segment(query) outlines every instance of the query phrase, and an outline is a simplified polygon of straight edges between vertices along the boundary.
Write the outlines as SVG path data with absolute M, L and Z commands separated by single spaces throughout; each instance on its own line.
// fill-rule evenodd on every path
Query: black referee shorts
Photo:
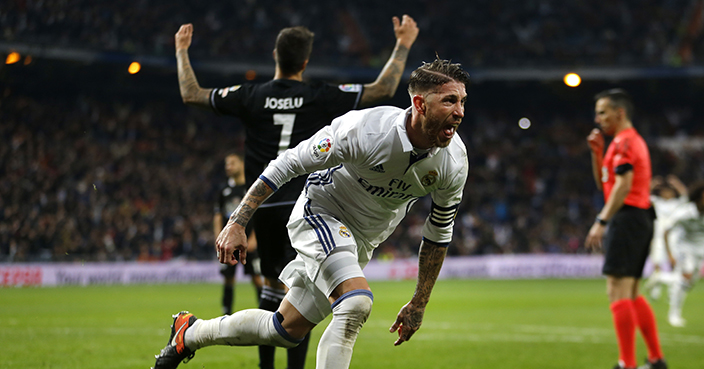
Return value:
M 258 208 L 252 220 L 257 239 L 257 248 L 260 258 L 261 272 L 264 277 L 277 279 L 279 275 L 285 266 L 298 255 L 291 245 L 286 226 L 294 206 L 292 203 L 291 205 Z
M 648 256 L 653 235 L 653 222 L 655 217 L 653 209 L 642 209 L 630 206 L 624 205 L 614 216 L 609 223 L 604 240 L 605 260 L 602 271 L 604 275 L 641 278 L 646 260 Z

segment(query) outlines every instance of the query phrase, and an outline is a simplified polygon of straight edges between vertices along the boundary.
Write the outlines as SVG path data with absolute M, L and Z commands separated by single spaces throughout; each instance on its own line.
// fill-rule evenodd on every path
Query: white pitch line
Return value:
M 440 339 L 447 340 L 481 342 L 481 341 L 506 342 L 586 343 L 599 344 L 612 344 L 615 340 L 615 334 L 612 329 L 598 328 L 557 326 L 525 325 L 474 324 L 468 323 L 429 322 L 422 326 L 422 334 L 418 334 L 414 339 L 427 340 L 431 339 L 436 340 Z M 660 333 L 661 344 L 666 346 L 673 345 L 704 345 L 704 336 L 696 335 L 674 334 Z M 375 321 L 370 325 L 376 328 L 384 325 L 379 322 Z

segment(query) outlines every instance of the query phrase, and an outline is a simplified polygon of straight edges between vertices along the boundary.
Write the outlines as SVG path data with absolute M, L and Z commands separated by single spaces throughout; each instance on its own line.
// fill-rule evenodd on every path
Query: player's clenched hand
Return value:
M 601 132 L 598 128 L 594 128 L 590 133 L 588 137 L 587 136 L 587 141 L 592 152 L 598 155 L 603 155 L 604 149 L 604 138 Z
M 401 20 L 397 17 L 393 16 L 392 20 L 395 34 L 398 41 L 406 47 L 410 48 L 418 36 L 419 30 L 416 23 L 414 19 L 407 15 L 403 15 Z
M 246 264 L 247 245 L 247 238 L 245 232 L 245 228 L 234 222 L 229 222 L 226 226 L 220 233 L 216 241 L 216 250 L 219 262 L 225 264 L 236 265 L 238 261 L 235 257 L 236 252 L 240 261 L 244 264 Z
M 595 222 L 590 229 L 585 242 L 585 247 L 588 249 L 593 249 L 598 250 L 602 248 L 603 237 L 605 232 L 605 226 Z
M 397 316 L 396 320 L 389 330 L 392 333 L 398 331 L 399 338 L 395 341 L 394 346 L 398 346 L 404 342 L 410 340 L 411 337 L 421 326 L 425 308 L 416 306 L 411 302 L 402 307 Z
M 176 51 L 189 48 L 191 44 L 193 32 L 193 25 L 189 23 L 190 24 L 185 24 L 181 26 L 175 35 L 175 43 Z

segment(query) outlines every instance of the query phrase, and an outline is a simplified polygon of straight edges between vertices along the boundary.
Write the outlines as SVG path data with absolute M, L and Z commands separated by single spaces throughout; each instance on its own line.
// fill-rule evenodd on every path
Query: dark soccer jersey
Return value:
M 271 160 L 275 159 L 282 152 L 308 138 L 328 124 L 336 117 L 356 108 L 362 93 L 362 85 L 331 85 L 321 82 L 308 83 L 285 79 L 278 79 L 262 84 L 245 84 L 213 90 L 210 97 L 211 106 L 217 113 L 239 117 L 246 126 L 245 155 L 245 171 L 247 186 L 251 186 Z M 295 202 L 305 183 L 305 175 L 293 180 L 278 190 L 267 202 L 269 206 L 278 204 Z
M 243 185 L 236 185 L 234 179 L 229 179 L 227 183 L 221 188 L 218 198 L 218 201 L 215 207 L 214 212 L 221 215 L 223 220 L 223 225 L 227 224 L 229 218 L 239 205 L 246 192 L 247 187 Z
M 633 180 L 631 189 L 624 201 L 624 204 L 643 209 L 650 209 L 650 183 L 652 174 L 651 163 L 649 152 L 647 145 L 643 139 L 634 128 L 629 128 L 617 134 L 607 149 L 602 166 L 602 180 L 605 200 L 607 202 L 615 183 L 615 175 L 621 173 L 626 170 L 633 170 Z

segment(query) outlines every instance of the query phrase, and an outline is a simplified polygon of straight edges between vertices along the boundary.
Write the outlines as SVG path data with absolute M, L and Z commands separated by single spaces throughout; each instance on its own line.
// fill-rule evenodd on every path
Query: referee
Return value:
M 605 204 L 588 233 L 585 244 L 588 249 L 604 248 L 605 260 L 602 272 L 607 277 L 607 291 L 619 348 L 619 363 L 614 369 L 633 369 L 637 368 L 635 330 L 639 327 L 648 348 L 648 357 L 643 368 L 666 369 L 667 365 L 661 351 L 655 318 L 652 309 L 646 299 L 638 293 L 638 286 L 648 254 L 653 233 L 654 211 L 651 206 L 649 195 L 651 176 L 651 162 L 647 145 L 632 125 L 633 104 L 629 95 L 623 89 L 611 89 L 595 95 L 595 121 L 601 130 L 594 128 L 587 139 L 591 152 L 592 170 L 597 187 L 604 192 Z M 604 156 L 604 138 L 601 132 L 614 138 Z

